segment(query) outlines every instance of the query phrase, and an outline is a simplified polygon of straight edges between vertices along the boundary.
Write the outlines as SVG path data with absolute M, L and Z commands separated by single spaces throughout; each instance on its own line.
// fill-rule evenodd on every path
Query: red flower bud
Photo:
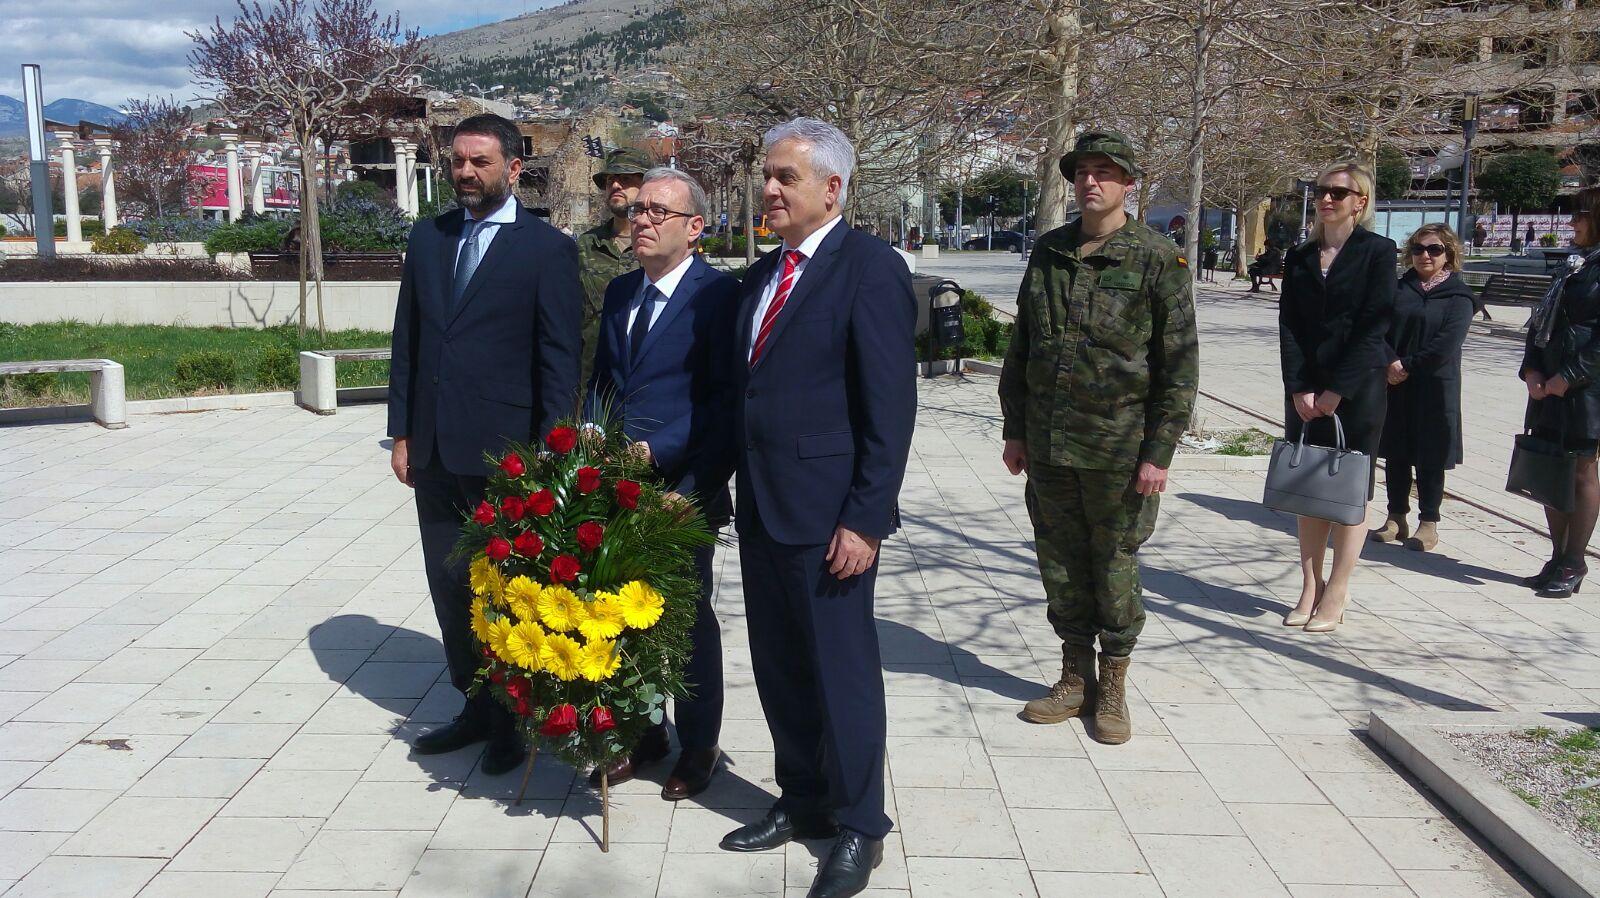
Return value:
M 603 540 L 604 528 L 599 523 L 591 521 L 580 524 L 576 530 L 576 541 L 581 550 L 587 552 L 592 552 L 599 548 Z
M 500 463 L 500 467 L 503 472 L 509 476 L 515 478 L 520 477 L 525 473 L 526 467 L 521 457 L 517 453 L 513 452 L 507 454 Z
M 513 547 L 518 554 L 530 558 L 535 558 L 541 553 L 544 547 L 542 541 L 538 535 L 529 531 L 518 535 L 513 542 Z
M 525 699 L 516 699 L 515 712 L 518 716 L 525 717 L 529 717 L 533 715 L 534 710 L 530 703 Z
M 529 496 L 525 505 L 525 511 L 541 517 L 547 516 L 553 512 L 555 505 L 555 498 L 549 489 L 542 489 Z
M 525 515 L 525 503 L 521 497 L 513 495 L 504 497 L 500 503 L 500 512 L 504 517 L 513 522 L 519 521 Z
M 577 441 L 577 432 L 571 427 L 558 427 L 551 430 L 544 440 L 548 448 L 556 453 L 565 454 L 573 449 Z
M 593 492 L 600 486 L 601 474 L 599 470 L 588 465 L 577 469 L 577 487 L 580 493 L 587 494 Z
M 568 554 L 560 554 L 553 559 L 550 566 L 550 575 L 552 580 L 557 583 L 570 582 L 576 578 L 580 570 L 580 564 L 577 558 Z
M 474 522 L 483 526 L 488 526 L 494 523 L 495 519 L 495 509 L 486 501 L 482 501 L 477 507 L 474 512 L 473 517 Z
M 496 670 L 490 673 L 489 678 L 491 682 L 497 685 L 502 685 L 506 683 L 506 677 L 504 672 Z
M 616 725 L 609 708 L 602 706 L 592 708 L 589 714 L 589 728 L 596 733 L 601 733 L 614 729 Z
M 506 693 L 514 699 L 523 700 L 531 696 L 531 681 L 526 677 L 519 676 L 505 680 Z
M 636 509 L 641 492 L 641 487 L 639 483 L 627 480 L 622 480 L 617 482 L 615 489 L 617 505 L 627 509 Z
M 496 535 L 488 541 L 485 551 L 490 560 L 503 561 L 510 555 L 512 548 L 511 543 Z
M 575 731 L 578 726 L 578 719 L 575 707 L 570 704 L 561 704 L 551 709 L 544 723 L 540 728 L 540 733 L 546 737 L 555 738 L 567 735 Z

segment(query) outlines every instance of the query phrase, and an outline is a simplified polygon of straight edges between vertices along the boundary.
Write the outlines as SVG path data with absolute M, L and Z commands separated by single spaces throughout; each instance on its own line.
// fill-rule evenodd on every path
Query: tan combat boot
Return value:
M 1099 742 L 1107 744 L 1123 744 L 1131 738 L 1131 723 L 1125 696 L 1126 678 L 1131 658 L 1125 657 L 1115 658 L 1102 653 L 1099 657 L 1100 675 L 1094 719 L 1095 724 L 1092 736 Z
M 1390 514 L 1385 523 L 1378 529 L 1370 532 L 1371 540 L 1382 543 L 1399 542 L 1405 541 L 1409 534 L 1409 527 L 1405 515 Z
M 1095 653 L 1093 647 L 1063 646 L 1063 667 L 1061 677 L 1051 688 L 1046 696 L 1027 702 L 1021 716 L 1027 721 L 1044 724 L 1054 724 L 1085 713 L 1093 713 L 1096 692 Z
M 1432 551 L 1437 545 L 1439 540 L 1436 522 L 1420 522 L 1415 535 L 1405 543 L 1408 548 L 1417 551 Z

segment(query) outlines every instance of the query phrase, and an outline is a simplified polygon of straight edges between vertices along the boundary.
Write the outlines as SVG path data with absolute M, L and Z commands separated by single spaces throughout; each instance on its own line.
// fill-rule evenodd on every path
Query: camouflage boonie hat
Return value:
M 641 176 L 654 166 L 651 158 L 641 150 L 630 148 L 618 148 L 607 153 L 604 166 L 592 179 L 598 189 L 604 190 L 609 176 L 635 174 Z
M 1107 156 L 1135 179 L 1143 175 L 1137 164 L 1133 147 L 1126 137 L 1117 132 L 1102 130 L 1090 130 L 1079 136 L 1072 151 L 1063 156 L 1059 164 L 1062 174 L 1069 180 L 1073 179 L 1078 158 L 1085 155 L 1098 154 Z

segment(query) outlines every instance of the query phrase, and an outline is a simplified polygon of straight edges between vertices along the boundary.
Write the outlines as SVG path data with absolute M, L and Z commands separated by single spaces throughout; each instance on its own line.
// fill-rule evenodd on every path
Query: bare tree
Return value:
M 299 325 L 302 336 L 306 330 L 307 277 L 316 284 L 319 333 L 325 334 L 322 291 L 323 271 L 316 185 L 319 135 L 341 116 L 348 116 L 377 94 L 412 91 L 418 82 L 423 59 L 417 30 L 402 30 L 397 14 L 380 19 L 369 0 L 285 0 L 275 0 L 269 8 L 239 0 L 239 12 L 231 24 L 225 26 L 219 17 L 208 31 L 190 33 L 195 45 L 188 58 L 197 81 L 214 92 L 211 98 L 227 116 L 287 132 L 301 149 L 300 282 Z
M 175 210 L 184 209 L 192 187 L 189 171 L 192 120 L 187 109 L 179 106 L 169 98 L 131 99 L 127 105 L 127 118 L 113 129 L 113 139 L 118 142 L 117 159 L 118 188 L 126 208 L 133 213 L 159 218 Z

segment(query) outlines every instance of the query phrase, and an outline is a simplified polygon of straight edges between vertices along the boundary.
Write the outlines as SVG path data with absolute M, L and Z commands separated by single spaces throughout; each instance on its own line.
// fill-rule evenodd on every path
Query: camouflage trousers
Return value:
M 1133 469 L 1104 471 L 1043 464 L 1030 459 L 1026 492 L 1027 506 L 1034 528 L 1039 568 L 1048 603 L 1048 620 L 1066 645 L 1094 647 L 1097 635 L 1102 652 L 1115 657 L 1130 655 L 1145 619 L 1136 551 L 1153 534 L 1160 496 L 1141 497 L 1133 488 Z

